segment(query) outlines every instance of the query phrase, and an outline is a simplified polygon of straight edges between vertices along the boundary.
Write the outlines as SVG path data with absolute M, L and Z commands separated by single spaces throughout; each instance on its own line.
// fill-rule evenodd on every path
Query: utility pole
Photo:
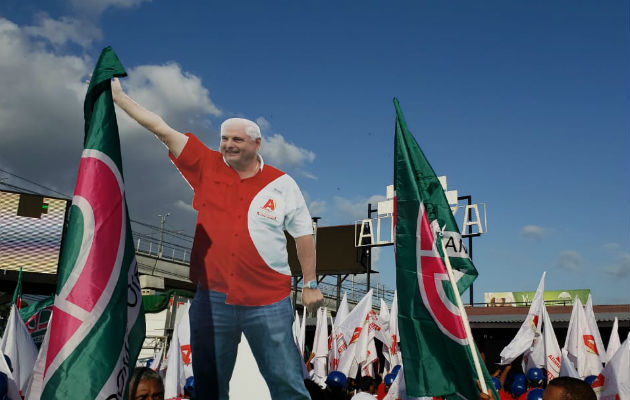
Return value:
M 158 215 L 159 218 L 160 216 L 160 234 L 158 246 L 158 258 L 162 258 L 163 250 L 163 244 L 164 228 L 165 222 L 167 217 L 170 216 L 170 213 L 166 213 L 165 215 Z

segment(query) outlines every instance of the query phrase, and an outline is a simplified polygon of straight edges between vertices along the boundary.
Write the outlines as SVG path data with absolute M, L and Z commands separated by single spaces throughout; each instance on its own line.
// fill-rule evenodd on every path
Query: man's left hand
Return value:
M 323 302 L 323 296 L 321 292 L 318 288 L 314 289 L 306 288 L 302 288 L 302 305 L 310 312 L 317 309 Z

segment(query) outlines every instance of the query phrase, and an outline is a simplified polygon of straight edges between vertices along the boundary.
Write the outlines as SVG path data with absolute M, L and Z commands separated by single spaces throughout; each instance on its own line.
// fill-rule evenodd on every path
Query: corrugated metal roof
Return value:
M 470 322 L 473 327 L 505 327 L 519 325 L 525 320 L 529 309 L 528 307 L 467 307 L 466 311 Z M 612 326 L 613 321 L 617 316 L 620 326 L 630 326 L 630 305 L 602 305 L 593 307 L 598 324 L 605 326 Z M 551 321 L 559 326 L 567 326 L 571 316 L 572 307 L 565 306 L 563 307 L 547 307 Z

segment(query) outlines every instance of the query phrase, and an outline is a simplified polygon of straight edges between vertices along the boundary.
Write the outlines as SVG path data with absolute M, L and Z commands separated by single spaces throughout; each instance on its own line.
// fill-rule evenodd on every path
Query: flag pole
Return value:
M 483 393 L 487 393 L 487 388 L 479 360 L 475 343 L 471 331 L 466 313 L 456 284 L 448 255 L 443 241 L 441 239 L 440 242 L 444 256 L 445 265 L 448 275 L 455 297 L 465 330 L 466 335 L 473 359 L 474 364 L 480 386 Z

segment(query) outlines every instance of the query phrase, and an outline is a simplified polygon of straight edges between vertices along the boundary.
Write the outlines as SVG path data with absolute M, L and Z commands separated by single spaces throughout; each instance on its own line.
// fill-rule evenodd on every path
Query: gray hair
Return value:
M 250 120 L 242 118 L 231 118 L 224 121 L 221 125 L 221 136 L 223 136 L 224 132 L 228 129 L 234 128 L 241 129 L 253 140 L 261 138 L 261 134 L 259 126 L 254 122 Z

